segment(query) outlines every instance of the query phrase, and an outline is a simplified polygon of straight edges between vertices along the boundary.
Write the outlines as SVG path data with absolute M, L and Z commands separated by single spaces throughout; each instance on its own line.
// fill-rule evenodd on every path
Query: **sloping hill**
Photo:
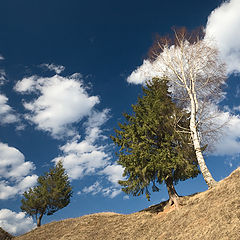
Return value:
M 126 239 L 144 239 L 149 240 L 153 239 L 166 240 L 211 240 L 240 240 L 240 167 L 227 178 L 219 182 L 216 188 L 191 196 L 181 198 L 181 206 L 178 211 L 171 207 L 169 207 L 164 203 L 151 207 L 140 212 L 127 215 L 112 213 L 99 213 L 85 216 L 73 219 L 67 219 L 62 221 L 50 223 L 14 239 L 19 240 L 87 240 Z M 165 211 L 161 211 L 163 207 Z
M 4 230 L 0 227 L 0 240 L 10 240 L 14 237 L 13 236 Z

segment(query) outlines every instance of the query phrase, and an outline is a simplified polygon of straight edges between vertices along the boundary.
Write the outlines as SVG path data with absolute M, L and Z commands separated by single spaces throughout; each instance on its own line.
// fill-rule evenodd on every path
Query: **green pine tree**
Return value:
M 165 180 L 169 196 L 169 204 L 175 204 L 178 208 L 178 195 L 174 186 L 180 180 L 196 177 L 199 172 L 195 154 L 187 129 L 189 125 L 189 115 L 184 111 L 175 105 L 171 98 L 166 80 L 153 78 L 153 80 L 148 82 L 145 88 L 143 88 L 143 97 L 139 97 L 136 105 L 132 105 L 133 115 L 123 114 L 127 122 L 123 124 L 119 124 L 120 130 L 115 130 L 116 136 L 111 136 L 114 143 L 120 147 L 118 154 L 118 163 L 125 167 L 123 176 L 127 179 L 118 183 L 123 186 L 122 190 L 126 193 L 134 196 L 138 196 L 145 193 L 149 201 L 150 195 L 148 188 L 152 184 L 152 191 L 160 191 L 156 184 L 162 184 Z
M 24 192 L 23 195 L 24 198 L 21 200 L 22 206 L 21 204 L 21 209 L 29 215 L 31 216 L 35 216 L 37 221 L 37 227 L 41 226 L 41 222 L 43 215 L 48 214 L 46 215 L 51 215 L 57 211 L 67 206 L 70 202 L 70 198 L 72 195 L 72 187 L 70 186 L 70 182 L 68 177 L 63 166 L 61 160 L 57 165 L 48 172 L 38 178 L 38 185 Z

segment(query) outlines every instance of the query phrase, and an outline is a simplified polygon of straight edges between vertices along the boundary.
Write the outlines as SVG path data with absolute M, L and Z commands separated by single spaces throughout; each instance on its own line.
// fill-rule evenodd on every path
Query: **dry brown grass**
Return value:
M 127 215 L 112 213 L 100 213 L 88 215 L 78 218 L 49 223 L 22 236 L 15 238 L 17 240 L 96 240 L 117 239 L 121 240 L 125 239 L 150 240 L 152 239 L 165 240 L 240 240 L 240 167 L 227 178 L 219 182 L 215 188 L 195 195 L 181 198 L 181 206 L 179 210 L 170 207 L 164 202 L 139 212 Z
M 4 230 L 0 227 L 0 240 L 10 240 L 14 237 L 13 236 Z

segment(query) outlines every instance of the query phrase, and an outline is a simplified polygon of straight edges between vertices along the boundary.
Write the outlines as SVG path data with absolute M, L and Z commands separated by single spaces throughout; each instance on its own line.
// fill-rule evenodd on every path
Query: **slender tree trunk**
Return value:
M 37 227 L 40 227 L 41 225 L 41 220 L 43 216 L 43 214 L 42 212 L 38 218 L 37 217 L 36 215 L 37 221 Z
M 215 181 L 206 165 L 201 149 L 200 145 L 200 141 L 197 130 L 196 123 L 196 104 L 194 100 L 194 97 L 190 94 L 189 94 L 191 101 L 191 112 L 190 125 L 190 129 L 192 137 L 194 147 L 198 163 L 204 179 L 209 188 L 211 188 L 215 186 L 216 185 L 216 181 Z
M 165 180 L 166 185 L 167 187 L 169 198 L 169 204 L 172 205 L 174 204 L 177 209 L 179 208 L 179 204 L 178 199 L 179 197 L 177 193 L 173 184 L 173 178 L 168 176 Z

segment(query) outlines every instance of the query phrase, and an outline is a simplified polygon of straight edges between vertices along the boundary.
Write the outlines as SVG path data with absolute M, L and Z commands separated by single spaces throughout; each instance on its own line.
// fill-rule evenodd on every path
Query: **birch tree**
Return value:
M 156 72 L 156 76 L 165 76 L 169 81 L 171 86 L 173 97 L 178 103 L 189 110 L 190 114 L 190 122 L 189 127 L 193 144 L 200 169 L 209 188 L 215 187 L 216 182 L 212 176 L 205 162 L 202 152 L 201 147 L 203 148 L 201 126 L 202 122 L 202 117 L 204 114 L 204 109 L 217 103 L 222 96 L 222 87 L 226 79 L 225 66 L 221 60 L 217 49 L 211 40 L 204 39 L 204 34 L 199 33 L 187 33 L 186 29 L 184 28 L 174 32 L 174 36 L 172 38 L 166 37 L 157 39 L 150 50 L 149 54 L 152 65 L 153 71 Z

